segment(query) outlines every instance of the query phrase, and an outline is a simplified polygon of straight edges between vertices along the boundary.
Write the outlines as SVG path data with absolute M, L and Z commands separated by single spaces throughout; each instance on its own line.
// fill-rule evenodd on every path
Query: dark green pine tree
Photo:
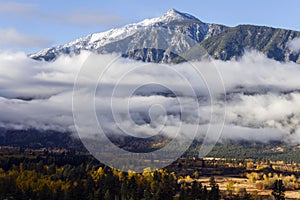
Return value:
M 112 198 L 109 190 L 106 190 L 104 197 L 104 200 L 112 200 Z
M 208 191 L 206 186 L 205 184 L 201 194 L 201 200 L 207 200 L 208 196 Z
M 187 197 L 188 196 L 187 193 L 185 184 L 183 184 L 183 186 L 182 184 L 180 188 L 179 199 L 181 200 L 185 200 Z
M 195 181 L 192 183 L 191 194 L 191 195 L 193 198 L 199 200 L 197 199 L 201 199 L 202 188 L 202 184 L 199 182 Z
M 273 189 L 272 194 L 276 200 L 284 200 L 285 198 L 285 193 L 286 189 L 282 181 L 283 180 L 276 180 L 273 186 Z
M 151 200 L 152 199 L 151 192 L 149 190 L 145 190 L 143 196 L 144 198 L 142 199 L 147 200 Z
M 219 187 L 218 184 L 216 184 L 214 177 L 211 177 L 210 180 L 210 185 L 211 189 L 208 194 L 208 199 L 211 200 L 219 200 L 221 198 L 220 193 Z

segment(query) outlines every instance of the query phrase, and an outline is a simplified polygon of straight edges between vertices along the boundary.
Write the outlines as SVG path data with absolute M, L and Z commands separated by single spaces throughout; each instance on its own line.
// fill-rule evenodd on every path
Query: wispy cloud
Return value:
M 17 32 L 15 29 L 11 28 L 0 28 L 0 36 L 1 34 L 0 41 L 0 48 L 16 48 L 23 47 L 27 48 L 36 47 L 46 47 L 51 44 L 51 41 L 47 39 L 32 35 L 28 35 Z
M 85 26 L 113 25 L 122 21 L 122 19 L 120 16 L 114 15 L 107 13 L 102 12 L 98 10 L 74 9 L 53 12 L 51 11 L 44 11 L 40 8 L 38 4 L 33 4 L 10 2 L 2 2 L 0 5 L 0 14 L 5 15 L 10 15 L 16 17 L 22 17 L 29 18 L 32 20 L 43 20 L 43 21 L 67 24 L 74 25 Z M 22 20 L 22 18 L 19 19 Z
M 22 15 L 29 14 L 36 11 L 37 6 L 33 4 L 24 3 L 10 2 L 0 2 L 0 14 L 7 14 Z
M 122 21 L 122 18 L 119 16 L 109 14 L 100 12 L 99 11 L 83 10 L 72 10 L 66 13 L 58 13 L 58 14 L 54 16 L 51 14 L 44 16 L 48 20 L 53 20 L 53 19 L 57 22 L 62 23 L 87 26 L 94 25 L 113 25 Z

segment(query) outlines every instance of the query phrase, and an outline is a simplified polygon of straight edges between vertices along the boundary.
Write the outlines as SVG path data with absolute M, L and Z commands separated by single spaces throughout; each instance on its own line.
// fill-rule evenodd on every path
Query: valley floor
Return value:
M 258 189 L 257 186 L 257 181 L 256 183 L 252 183 L 246 178 L 241 178 L 222 176 L 216 176 L 215 179 L 216 183 L 218 184 L 221 191 L 226 193 L 228 189 L 228 182 L 232 182 L 233 184 L 233 188 L 234 192 L 239 193 L 237 192 L 244 188 L 246 189 L 248 193 L 252 194 L 254 196 L 261 196 L 270 197 L 272 192 L 272 190 L 268 189 Z M 286 191 L 285 194 L 285 198 L 288 199 L 299 199 L 300 197 L 300 190 L 296 190 L 292 191 Z M 210 177 L 202 177 L 196 180 L 199 181 L 204 185 L 209 186 L 210 181 Z

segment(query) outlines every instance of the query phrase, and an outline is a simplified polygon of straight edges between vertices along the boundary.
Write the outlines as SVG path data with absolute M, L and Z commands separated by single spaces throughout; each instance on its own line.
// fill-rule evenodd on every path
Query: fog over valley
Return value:
M 28 58 L 26 54 L 21 52 L 2 52 L 0 56 L 0 101 L 1 107 L 0 126 L 9 129 L 28 129 L 68 131 L 75 132 L 72 108 L 72 98 L 76 97 L 75 107 L 81 114 L 80 123 L 87 135 L 99 132 L 98 126 L 90 125 L 94 121 L 89 119 L 94 105 L 86 105 L 90 102 L 94 102 L 96 115 L 103 131 L 112 134 L 120 134 L 124 133 L 138 137 L 148 137 L 161 133 L 172 137 L 178 133 L 178 126 L 184 128 L 179 130 L 179 134 L 190 135 L 189 130 L 198 126 L 196 138 L 203 138 L 207 132 L 209 126 L 221 125 L 224 121 L 224 128 L 221 133 L 220 141 L 227 141 L 225 139 L 258 141 L 267 142 L 271 140 L 276 140 L 296 144 L 300 143 L 300 84 L 299 80 L 300 70 L 299 65 L 295 63 L 282 63 L 267 58 L 261 53 L 254 51 L 248 51 L 238 60 L 229 61 L 211 60 L 195 61 L 178 64 L 163 64 L 145 63 L 120 57 L 116 54 L 96 55 L 84 51 L 80 54 L 75 56 L 61 56 L 53 62 L 38 61 Z M 223 83 L 217 83 L 210 88 L 209 84 L 217 81 L 215 72 L 211 68 L 216 68 Z M 73 86 L 76 90 L 73 94 Z M 86 100 L 90 98 L 94 101 Z

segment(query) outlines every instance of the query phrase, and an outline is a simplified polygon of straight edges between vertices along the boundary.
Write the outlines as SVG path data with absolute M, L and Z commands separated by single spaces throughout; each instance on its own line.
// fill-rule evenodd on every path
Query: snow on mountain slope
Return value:
M 188 37 L 188 40 L 192 40 L 199 42 L 220 32 L 225 26 L 204 23 L 193 16 L 173 9 L 171 9 L 162 16 L 157 18 L 147 19 L 137 23 L 126 25 L 120 28 L 112 29 L 105 32 L 95 33 L 82 38 L 77 39 L 67 44 L 56 47 L 45 49 L 35 54 L 31 54 L 30 57 L 35 59 L 48 61 L 53 60 L 58 56 L 62 54 L 78 54 L 82 50 L 88 50 L 100 53 L 117 51 L 127 56 L 132 54 L 129 53 L 130 50 L 147 48 L 147 46 L 142 46 L 145 41 L 152 46 L 159 46 L 158 40 L 165 40 L 161 43 L 167 42 L 162 48 L 164 49 L 171 45 L 176 47 L 172 48 L 178 51 L 178 50 L 182 50 L 182 47 L 189 48 L 191 47 L 191 42 L 186 42 L 184 37 Z M 120 48 L 118 43 L 130 37 L 135 43 L 134 48 L 131 48 L 132 45 L 127 42 Z M 161 60 L 155 60 L 151 59 L 148 61 L 160 62 Z M 145 61 L 144 54 L 141 59 Z M 179 34 L 182 38 L 177 38 Z M 165 56 L 156 56 L 162 58 Z
M 171 9 L 159 18 L 146 19 L 140 22 L 109 30 L 105 32 L 95 33 L 60 46 L 45 49 L 35 54 L 28 55 L 33 59 L 50 61 L 55 59 L 61 55 L 70 55 L 79 54 L 81 50 L 86 50 L 101 54 L 106 53 L 119 53 L 124 57 L 147 62 L 164 63 L 181 61 L 180 55 L 184 55 L 187 59 L 201 59 L 202 55 L 201 51 L 210 56 L 216 59 L 227 60 L 238 58 L 244 54 L 245 49 L 253 49 L 263 53 L 269 58 L 279 61 L 290 61 L 300 63 L 300 53 L 289 49 L 290 43 L 293 39 L 300 38 L 300 32 L 263 26 L 247 25 L 239 25 L 235 27 L 229 27 L 222 25 L 205 23 L 191 15 Z

